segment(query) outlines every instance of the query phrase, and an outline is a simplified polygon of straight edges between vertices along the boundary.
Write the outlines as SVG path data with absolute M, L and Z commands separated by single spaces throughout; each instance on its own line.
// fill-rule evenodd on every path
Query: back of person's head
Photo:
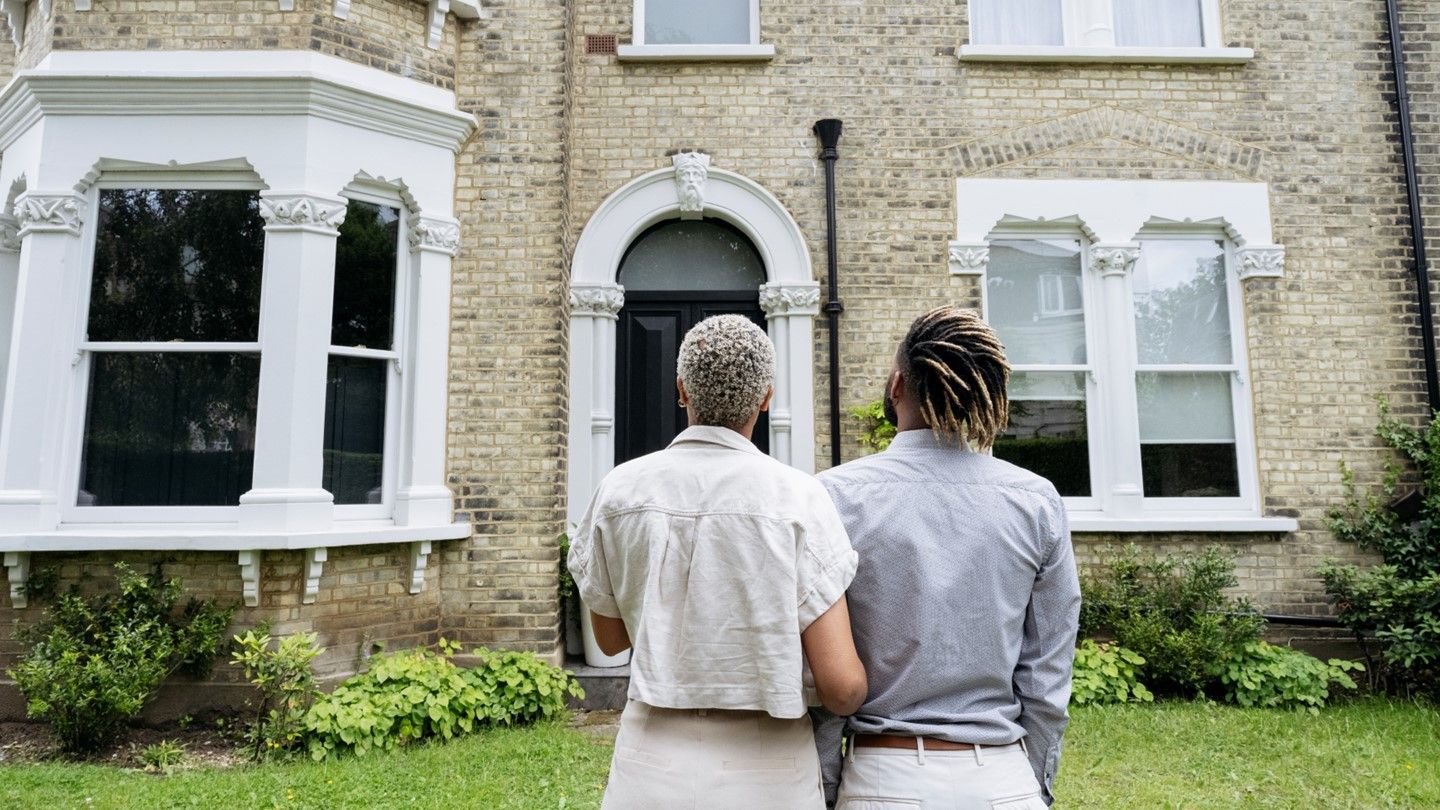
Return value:
M 975 311 L 947 305 L 929 311 L 914 321 L 901 344 L 897 358 L 897 365 L 905 381 L 906 393 L 914 399 L 925 422 L 942 441 L 958 445 L 965 439 L 978 449 L 988 449 L 1008 425 L 1008 402 L 1007 387 L 1010 368 L 998 335 Z
M 738 429 L 756 417 L 773 384 L 775 372 L 775 350 L 767 334 L 745 317 L 737 315 L 722 315 L 706 318 L 688 332 L 679 350 L 677 374 L 685 389 L 692 424 L 715 426 Z

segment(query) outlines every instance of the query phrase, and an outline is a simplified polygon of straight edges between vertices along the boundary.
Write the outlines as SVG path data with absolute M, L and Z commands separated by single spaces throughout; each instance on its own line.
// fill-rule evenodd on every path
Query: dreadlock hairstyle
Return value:
M 1007 385 L 1010 367 L 997 334 L 975 311 L 947 305 L 929 311 L 913 322 L 899 349 L 899 366 L 909 393 L 915 396 L 923 417 L 939 439 L 957 445 L 966 438 L 979 450 L 989 449 L 1008 423 Z

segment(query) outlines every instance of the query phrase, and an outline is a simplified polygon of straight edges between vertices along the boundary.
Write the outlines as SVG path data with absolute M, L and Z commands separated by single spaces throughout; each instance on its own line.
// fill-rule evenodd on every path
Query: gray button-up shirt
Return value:
M 1030 759 L 1048 802 L 1067 721 L 1080 595 L 1065 507 L 1052 484 L 1042 478 L 991 456 L 944 445 L 927 429 L 899 433 L 887 451 L 827 471 L 819 476 L 835 502 L 859 558 L 858 572 L 847 592 L 855 640 L 869 679 L 869 697 L 848 723 L 855 732 L 924 736 L 977 744 L 1009 744 L 1025 737 Z M 839 775 L 839 720 L 816 725 L 828 793 Z

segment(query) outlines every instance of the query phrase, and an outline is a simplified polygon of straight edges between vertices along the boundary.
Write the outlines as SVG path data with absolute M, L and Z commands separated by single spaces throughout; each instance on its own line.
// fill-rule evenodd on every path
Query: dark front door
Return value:
M 671 293 L 651 291 L 627 293 L 617 329 L 616 437 L 615 462 L 619 464 L 665 447 L 687 426 L 686 411 L 680 407 L 675 382 L 678 351 L 686 332 L 706 317 L 723 314 L 741 314 L 766 329 L 756 291 L 689 291 Z M 760 451 L 768 453 L 768 414 L 761 414 L 752 439 Z

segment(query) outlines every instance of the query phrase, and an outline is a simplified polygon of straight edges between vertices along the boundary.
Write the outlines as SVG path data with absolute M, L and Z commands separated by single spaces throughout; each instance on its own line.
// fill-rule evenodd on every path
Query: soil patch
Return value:
M 185 754 L 179 768 L 225 768 L 243 764 L 248 761 L 246 756 L 236 748 L 232 740 L 214 728 L 149 728 L 137 727 L 129 729 L 116 744 L 89 757 L 79 758 L 70 757 L 60 752 L 58 742 L 46 725 L 34 723 L 0 722 L 0 765 L 54 761 L 79 761 L 125 768 L 144 769 L 144 764 L 140 758 L 141 752 L 148 746 L 164 741 L 176 741 L 184 747 Z

